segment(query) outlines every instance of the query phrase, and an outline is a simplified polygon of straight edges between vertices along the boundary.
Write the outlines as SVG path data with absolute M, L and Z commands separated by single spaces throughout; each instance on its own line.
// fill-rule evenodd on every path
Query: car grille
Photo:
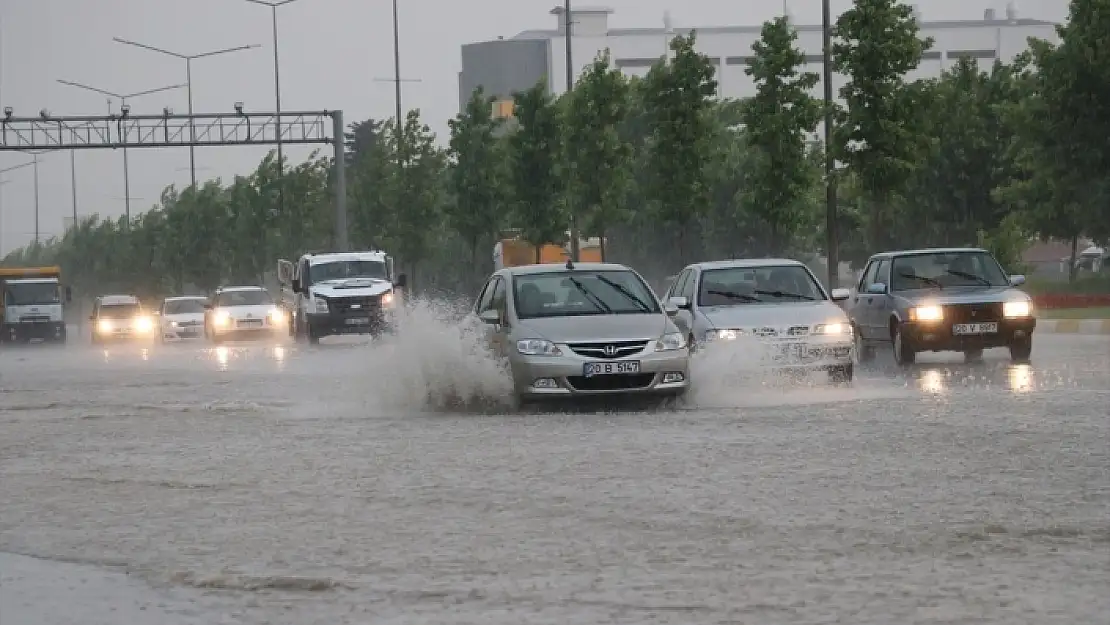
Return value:
M 961 304 L 945 306 L 945 320 L 952 323 L 967 323 L 992 322 L 1001 320 L 1003 315 L 1003 303 L 977 303 L 975 304 Z
M 803 325 L 785 327 L 769 327 L 771 326 L 752 328 L 752 334 L 757 337 L 762 338 L 797 337 L 807 336 L 810 332 L 810 327 Z
M 567 376 L 567 381 L 574 389 L 582 391 L 610 391 L 639 389 L 649 387 L 656 375 L 652 373 L 639 373 L 641 374 L 594 376 L 589 378 L 582 376 Z
M 638 353 L 644 349 L 649 341 L 643 340 L 636 341 L 623 341 L 588 343 L 572 343 L 567 345 L 574 353 L 591 358 L 610 359 L 623 358 Z
M 264 326 L 264 320 L 260 318 L 253 318 L 251 319 L 242 319 L 236 320 L 236 328 L 260 328 Z
M 20 317 L 20 322 L 27 323 L 46 323 L 50 321 L 49 316 L 45 315 L 29 315 Z
M 202 325 L 202 321 L 184 321 L 180 322 L 176 322 L 176 327 L 185 328 Z
M 381 306 L 381 301 L 380 296 L 371 296 L 369 297 L 338 297 L 328 298 L 327 301 L 331 312 L 341 314 L 368 314 L 377 312 Z

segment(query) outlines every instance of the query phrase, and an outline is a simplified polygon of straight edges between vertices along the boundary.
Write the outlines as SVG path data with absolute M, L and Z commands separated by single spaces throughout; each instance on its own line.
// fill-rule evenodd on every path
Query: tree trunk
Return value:
M 1068 272 L 1068 280 L 1069 284 L 1074 283 L 1077 277 L 1078 270 L 1077 263 L 1079 253 L 1078 248 L 1079 235 L 1072 235 L 1070 243 L 1070 252 Z

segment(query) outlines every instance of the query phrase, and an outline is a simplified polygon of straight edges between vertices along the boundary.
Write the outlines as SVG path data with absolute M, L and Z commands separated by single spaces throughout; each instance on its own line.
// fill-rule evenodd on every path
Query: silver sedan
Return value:
M 681 396 L 689 387 L 689 349 L 684 336 L 670 319 L 679 309 L 665 310 L 639 274 L 619 264 L 587 263 L 568 265 L 533 265 L 501 269 L 489 278 L 473 311 L 487 325 L 489 344 L 494 352 L 508 361 L 517 397 L 523 401 L 598 395 L 652 395 L 666 397 Z

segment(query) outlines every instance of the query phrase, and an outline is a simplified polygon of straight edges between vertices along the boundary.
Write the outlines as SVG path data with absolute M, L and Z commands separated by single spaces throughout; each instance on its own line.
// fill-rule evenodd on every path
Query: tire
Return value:
M 870 363 L 874 360 L 876 355 L 874 347 L 866 343 L 861 334 L 858 327 L 853 325 L 853 329 L 855 346 L 855 350 L 858 362 L 862 364 Z
M 1025 363 L 1030 360 L 1032 348 L 1032 337 L 1024 338 L 1015 341 L 1009 345 L 1011 360 L 1018 363 Z
M 854 378 L 854 365 L 849 364 L 828 369 L 828 375 L 830 383 L 837 385 L 850 385 Z
M 892 323 L 892 350 L 895 362 L 899 365 L 904 366 L 913 365 L 916 361 L 916 348 L 905 338 L 900 324 Z
M 977 363 L 982 361 L 983 355 L 983 349 L 971 349 L 964 351 L 964 358 L 966 363 Z

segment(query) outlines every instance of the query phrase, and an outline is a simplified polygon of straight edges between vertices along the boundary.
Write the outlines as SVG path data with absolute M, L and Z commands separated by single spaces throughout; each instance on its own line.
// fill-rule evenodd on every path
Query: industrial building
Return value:
M 754 95 L 754 84 L 744 71 L 752 55 L 752 44 L 759 39 L 761 26 L 713 26 L 676 29 L 665 16 L 662 28 L 609 28 L 609 19 L 614 10 L 604 7 L 574 7 L 571 12 L 572 61 L 577 75 L 603 51 L 608 49 L 615 65 L 628 75 L 644 76 L 653 64 L 666 54 L 671 37 L 697 31 L 697 49 L 709 57 L 716 66 L 720 96 L 728 98 L 744 98 Z M 478 86 L 499 99 L 494 108 L 496 115 L 511 115 L 512 93 L 532 88 L 539 80 L 546 80 L 550 93 L 559 94 L 566 89 L 566 18 L 561 6 L 551 10 L 553 28 L 526 31 L 512 37 L 462 46 L 462 70 L 459 74 L 460 111 Z M 972 57 L 987 67 L 997 59 L 1008 61 L 1027 49 L 1029 37 L 1058 40 L 1053 22 L 1021 18 L 1011 2 L 1000 16 L 988 9 L 981 20 L 949 21 L 927 21 L 918 16 L 921 35 L 935 38 L 934 47 L 925 54 L 920 66 L 909 78 L 935 77 L 954 64 L 959 57 Z M 822 59 L 822 27 L 818 25 L 798 25 L 798 46 L 806 55 L 807 70 L 820 74 Z M 845 79 L 834 75 L 834 89 L 839 89 Z M 818 84 L 814 91 L 815 97 L 823 94 L 823 85 Z

